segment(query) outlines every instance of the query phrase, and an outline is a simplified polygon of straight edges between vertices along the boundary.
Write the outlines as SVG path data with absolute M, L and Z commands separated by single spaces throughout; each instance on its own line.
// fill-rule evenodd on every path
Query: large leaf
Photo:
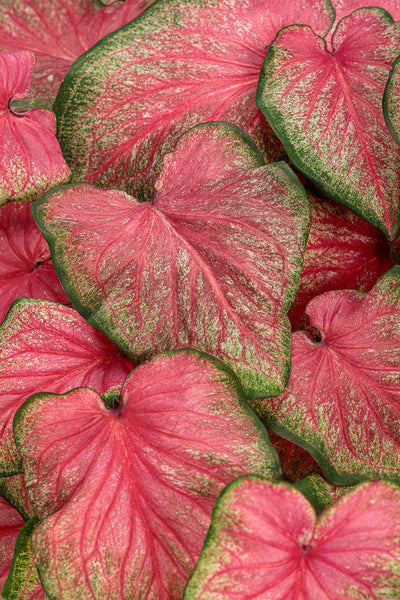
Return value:
M 314 326 L 320 330 L 320 341 L 315 341 L 303 332 L 293 334 L 291 378 L 285 391 L 280 397 L 256 401 L 257 409 L 264 417 L 270 428 L 307 448 L 316 458 L 331 481 L 340 484 L 354 483 L 362 479 L 385 478 L 400 482 L 400 267 L 396 266 L 380 279 L 368 294 L 352 291 L 332 291 L 315 298 L 309 303 L 307 311 Z
M 356 11 L 339 23 L 332 40 L 333 52 L 328 51 L 324 40 L 304 26 L 292 26 L 281 31 L 271 47 L 263 66 L 257 93 L 257 103 L 284 144 L 290 157 L 298 168 L 331 198 L 347 206 L 383 232 L 391 241 L 399 231 L 400 219 L 399 187 L 400 181 L 400 149 L 391 137 L 386 127 L 382 109 L 383 93 L 392 62 L 399 54 L 400 32 L 387 12 L 378 8 L 369 8 Z
M 54 263 L 65 289 L 75 305 L 89 322 L 103 331 L 136 362 L 162 351 L 191 346 L 213 354 L 228 363 L 238 373 L 247 394 L 252 396 L 275 395 L 281 392 L 289 375 L 290 329 L 286 314 L 296 292 L 309 222 L 309 208 L 303 188 L 286 164 L 264 166 L 260 153 L 245 133 L 230 124 L 210 123 L 197 126 L 181 137 L 174 152 L 166 157 L 162 176 L 157 183 L 155 197 L 152 203 L 141 203 L 121 192 L 100 190 L 86 185 L 69 186 L 52 191 L 33 206 L 33 213 L 51 248 Z
M 128 374 L 134 367 L 130 360 L 122 356 L 116 347 L 102 334 L 88 325 L 84 319 L 72 308 L 39 300 L 20 299 L 14 302 L 0 329 L 0 471 L 3 476 L 11 475 L 21 471 L 21 465 L 12 436 L 12 421 L 17 409 L 27 397 L 40 391 L 48 391 L 62 393 L 78 386 L 93 385 L 102 393 L 115 386 L 120 386 Z
M 7 502 L 4 499 L 0 498 L 0 590 L 6 580 L 12 563 L 13 557 L 14 547 L 19 533 L 24 524 L 24 521 L 21 515 Z
M 390 252 L 388 241 L 382 233 L 353 212 L 334 202 L 309 195 L 312 214 L 312 224 L 304 256 L 302 273 L 297 294 L 289 315 L 293 328 L 298 330 L 307 304 L 314 297 L 324 292 L 339 289 L 349 289 L 369 291 L 380 277 L 394 265 Z
M 42 522 L 35 531 L 32 541 L 41 580 L 48 595 L 62 600 L 111 597 L 128 599 L 171 600 L 180 598 L 186 581 L 198 558 L 210 521 L 213 504 L 224 485 L 239 475 L 254 472 L 273 478 L 279 477 L 279 463 L 264 428 L 246 403 L 238 381 L 231 371 L 216 359 L 192 350 L 182 350 L 171 354 L 161 355 L 140 366 L 128 377 L 121 391 L 121 400 L 117 409 L 107 409 L 101 397 L 94 390 L 81 388 L 64 395 L 40 394 L 27 401 L 19 410 L 14 421 L 15 438 L 24 463 L 28 489 Z
M 329 0 L 308 0 L 307 5 L 301 0 L 270 0 L 267 7 L 264 0 L 164 0 L 153 5 L 127 26 L 101 42 L 74 63 L 62 85 L 55 104 L 59 128 L 59 139 L 65 156 L 73 171 L 75 181 L 84 181 L 105 187 L 116 187 L 143 199 L 151 198 L 155 175 L 159 170 L 162 156 L 172 148 L 178 136 L 197 123 L 214 120 L 222 120 L 234 123 L 251 135 L 263 152 L 267 162 L 281 158 L 284 151 L 254 103 L 257 81 L 266 50 L 280 28 L 297 22 L 309 24 L 321 35 L 328 30 L 334 15 Z
M 370 600 L 393 600 L 400 597 L 400 551 L 398 542 L 400 534 L 400 488 L 384 482 L 364 484 L 342 498 L 317 519 L 314 509 L 300 493 L 286 484 L 273 484 L 260 478 L 252 477 L 238 480 L 227 487 L 219 500 L 213 513 L 212 525 L 200 560 L 185 591 L 184 600 L 339 600 L 361 599 Z
M 12 200 L 31 200 L 43 193 L 52 186 L 63 183 L 69 179 L 70 171 L 62 156 L 60 148 L 55 136 L 56 130 L 55 114 L 39 109 L 21 113 L 15 112 L 11 106 L 12 100 L 26 97 L 35 56 L 30 52 L 22 52 L 0 54 L 0 205 Z
M 94 0 L 2 0 L 0 4 L 0 52 L 27 50 L 33 51 L 36 56 L 36 63 L 33 70 L 32 81 L 29 98 L 38 98 L 38 102 L 44 102 L 51 105 L 57 93 L 60 84 L 73 61 L 111 31 L 117 29 L 134 18 L 149 4 L 149 0 L 127 0 L 123 2 L 113 1 L 112 6 L 101 10 L 96 10 L 100 5 Z
M 19 297 L 26 296 L 69 304 L 69 300 L 61 285 L 51 260 L 49 248 L 40 231 L 32 217 L 29 203 L 12 202 L 0 208 L 0 322 L 3 320 L 12 302 Z
M 40 522 L 37 517 L 33 517 L 23 526 L 18 536 L 15 546 L 13 561 L 6 581 L 1 592 L 1 598 L 8 600 L 46 600 L 48 597 L 45 593 L 40 582 L 36 566 L 36 558 L 32 548 L 32 534 Z

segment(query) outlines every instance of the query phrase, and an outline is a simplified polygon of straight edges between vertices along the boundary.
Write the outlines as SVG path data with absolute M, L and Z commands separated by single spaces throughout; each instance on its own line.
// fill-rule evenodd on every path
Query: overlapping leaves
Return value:
M 33 535 L 32 542 L 42 583 L 49 596 L 67 600 L 73 597 L 77 600 L 99 595 L 127 599 L 172 600 L 181 596 L 184 585 L 199 555 L 210 521 L 212 507 L 223 486 L 239 475 L 254 472 L 275 480 L 280 473 L 276 455 L 261 424 L 245 403 L 239 383 L 230 370 L 217 360 L 192 350 L 182 350 L 175 353 L 161 355 L 135 369 L 123 385 L 119 407 L 110 410 L 94 390 L 81 388 L 62 396 L 43 393 L 33 397 L 19 409 L 14 422 L 15 437 L 24 465 L 29 492 L 41 521 Z
M 317 459 L 332 482 L 346 484 L 363 479 L 384 478 L 400 481 L 400 403 L 400 307 L 399 303 L 400 285 L 400 267 L 396 266 L 380 279 L 368 294 L 352 291 L 332 291 L 313 299 L 306 308 L 313 325 L 320 331 L 320 341 L 315 341 L 302 331 L 293 334 L 291 379 L 284 393 L 280 397 L 257 401 L 257 408 L 263 415 L 271 428 L 306 447 Z
M 98 185 L 123 189 L 142 200 L 151 198 L 155 175 L 159 172 L 162 156 L 172 148 L 178 136 L 197 123 L 214 120 L 223 120 L 236 124 L 252 136 L 268 161 L 280 159 L 284 151 L 254 103 L 258 77 L 268 44 L 272 42 L 280 28 L 298 22 L 309 24 L 321 36 L 328 30 L 333 18 L 332 8 L 328 0 L 309 0 L 306 5 L 300 0 L 276 0 L 267 2 L 255 0 L 165 0 L 156 3 L 127 26 L 104 40 L 74 63 L 64 81 L 55 104 L 59 127 L 59 138 L 65 156 L 73 171 L 75 181 L 84 181 Z
M 56 125 L 54 114 L 40 109 L 19 113 L 11 107 L 12 100 L 24 98 L 27 94 L 35 57 L 32 52 L 22 51 L 20 52 L 0 54 L 0 205 L 13 200 L 29 201 L 39 196 L 52 186 L 65 182 L 69 179 L 70 171 L 63 157 L 58 143 L 55 137 Z
M 94 385 L 101 392 L 122 384 L 126 376 L 134 367 L 130 360 L 122 356 L 116 347 L 102 334 L 88 325 L 82 317 L 72 308 L 39 300 L 21 299 L 15 301 L 0 329 L 0 470 L 3 475 L 11 475 L 21 471 L 21 464 L 17 454 L 12 434 L 12 421 L 16 411 L 25 399 L 35 393 L 45 390 L 62 393 L 80 385 Z
M 241 479 L 227 487 L 214 509 L 212 525 L 200 560 L 184 594 L 184 600 L 230 600 L 234 598 L 265 600 L 348 600 L 352 598 L 364 598 L 370 600 L 380 600 L 397 597 L 400 584 L 400 554 L 398 542 L 400 531 L 400 489 L 396 486 L 381 482 L 364 484 L 346 495 L 317 519 L 314 509 L 302 495 L 286 484 L 274 484 L 255 477 Z
M 400 191 L 400 149 L 387 131 L 382 108 L 383 94 L 392 63 L 399 53 L 400 32 L 387 12 L 378 8 L 359 9 L 340 21 L 332 37 L 333 51 L 328 51 L 324 40 L 306 27 L 297 25 L 282 30 L 272 45 L 264 63 L 257 94 L 257 103 L 283 142 L 290 157 L 298 168 L 331 198 L 349 207 L 378 228 L 392 241 L 399 231 L 400 219 L 399 201 Z

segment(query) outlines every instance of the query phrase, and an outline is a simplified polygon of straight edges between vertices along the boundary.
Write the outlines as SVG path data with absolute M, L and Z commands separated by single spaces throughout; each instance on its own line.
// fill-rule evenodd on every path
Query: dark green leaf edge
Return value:
M 33 532 L 40 523 L 39 519 L 36 515 L 25 523 L 20 532 L 17 539 L 14 552 L 13 561 L 7 578 L 1 592 L 1 597 L 7 600 L 21 600 L 21 595 L 32 576 L 27 579 L 27 575 L 34 565 L 34 559 L 31 544 L 31 540 Z
M 311 475 L 292 484 L 292 485 L 306 497 L 313 506 L 316 511 L 317 515 L 321 514 L 324 510 L 333 504 L 332 500 L 329 497 L 329 489 L 332 485 L 319 475 Z M 355 486 L 341 486 L 348 488 L 340 492 L 343 495 L 349 493 Z
M 371 477 L 365 476 L 355 473 L 346 473 L 340 474 L 323 454 L 309 443 L 285 427 L 280 424 L 279 420 L 272 415 L 263 411 L 257 404 L 257 400 L 249 400 L 250 405 L 258 415 L 265 426 L 284 438 L 296 444 L 309 452 L 317 462 L 321 468 L 326 478 L 334 485 L 343 485 L 348 486 L 371 480 Z
M 306 29 L 311 31 L 327 49 L 325 38 L 318 36 L 308 25 L 291 25 L 280 30 L 269 49 L 261 70 L 256 93 L 256 104 L 268 121 L 271 127 L 283 144 L 288 155 L 294 166 L 319 188 L 328 197 L 351 210 L 384 233 L 389 240 L 389 231 L 382 223 L 378 222 L 374 213 L 368 206 L 358 206 L 364 202 L 358 193 L 341 191 L 337 193 L 330 181 L 334 178 L 330 172 L 322 172 L 320 166 L 313 168 L 305 160 L 306 155 L 302 154 L 300 149 L 292 142 L 292 136 L 286 131 L 286 120 L 281 115 L 276 104 L 269 109 L 264 103 L 263 99 L 264 91 L 268 86 L 268 79 L 275 57 L 282 51 L 274 47 L 282 32 L 288 29 Z M 388 11 L 380 7 L 366 7 L 358 9 L 352 13 L 361 11 L 372 10 L 382 14 L 388 21 L 388 26 L 395 23 L 393 18 Z
M 395 141 L 400 145 L 400 134 L 398 128 L 394 125 L 395 117 L 394 111 L 391 107 L 391 95 L 393 87 L 395 80 L 399 78 L 398 68 L 400 68 L 400 55 L 392 64 L 388 80 L 386 84 L 383 99 L 383 110 L 384 116 L 389 132 Z

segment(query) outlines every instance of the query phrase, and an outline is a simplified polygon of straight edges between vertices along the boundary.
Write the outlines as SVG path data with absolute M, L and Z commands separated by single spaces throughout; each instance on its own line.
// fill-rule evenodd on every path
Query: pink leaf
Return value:
M 24 524 L 24 520 L 14 507 L 2 498 L 0 498 L 0 591 L 7 578 L 13 559 L 14 547 L 19 533 Z
M 36 61 L 33 71 L 30 98 L 39 98 L 51 106 L 58 89 L 70 66 L 76 59 L 104 36 L 135 18 L 150 2 L 149 0 L 127 0 L 123 2 L 113 1 L 112 6 L 95 11 L 96 2 L 91 0 L 17 0 L 2 0 L 0 7 L 0 52 L 14 52 L 27 49 L 35 53 Z
M 17 409 L 28 396 L 41 391 L 63 392 L 82 385 L 91 385 L 104 392 L 113 387 L 121 385 L 127 375 L 134 367 L 130 360 L 122 356 L 116 347 L 102 334 L 88 325 L 84 319 L 72 308 L 39 300 L 20 299 L 15 302 L 0 328 L 0 465 L 2 475 L 11 475 L 21 470 L 21 466 L 16 450 L 12 433 L 12 420 Z
M 239 126 L 252 136 L 268 162 L 282 158 L 283 149 L 254 103 L 258 77 L 267 47 L 281 27 L 300 22 L 309 24 L 321 35 L 327 31 L 334 16 L 329 0 L 272 0 L 266 5 L 265 0 L 209 0 L 198 2 L 183 0 L 170 0 L 155 3 L 130 24 L 99 44 L 75 63 L 64 81 L 55 105 L 61 146 L 74 174 L 74 181 L 83 181 L 105 187 L 122 189 L 142 200 L 151 198 L 153 183 L 159 171 L 162 156 L 172 149 L 178 136 L 194 125 L 206 121 L 227 121 Z
M 234 482 L 226 488 L 214 508 L 212 525 L 200 559 L 185 591 L 184 600 L 328 600 L 349 600 L 353 598 L 380 600 L 397 597 L 400 589 L 400 553 L 398 541 L 400 534 L 400 488 L 385 482 L 363 484 L 341 498 L 317 519 L 314 509 L 302 495 L 286 484 L 275 484 L 256 477 L 247 477 Z
M 19 297 L 26 296 L 69 304 L 69 300 L 61 285 L 52 263 L 48 246 L 32 217 L 29 203 L 12 202 L 0 208 L 0 322 L 3 320 L 12 302 Z
M 380 279 L 368 294 L 352 291 L 332 291 L 315 298 L 309 303 L 307 311 L 314 326 L 320 330 L 320 341 L 314 341 L 303 332 L 293 334 L 292 351 L 292 371 L 288 386 L 281 396 L 254 402 L 270 428 L 304 446 L 318 460 L 330 481 L 340 484 L 354 483 L 362 479 L 387 478 L 399 481 L 400 437 L 400 383 L 399 379 L 400 365 L 400 267 L 396 266 Z
M 246 404 L 239 383 L 231 371 L 216 359 L 192 350 L 183 350 L 160 356 L 138 367 L 126 381 L 122 389 L 120 405 L 117 409 L 107 409 L 99 395 L 91 389 L 77 389 L 63 396 L 40 394 L 30 399 L 18 412 L 14 422 L 15 436 L 24 464 L 29 491 L 41 521 L 33 536 L 33 546 L 38 559 L 38 570 L 47 595 L 61 599 L 98 597 L 98 588 L 104 597 L 158 600 L 172 600 L 181 597 L 184 585 L 199 555 L 210 521 L 212 506 L 224 485 L 241 474 L 255 472 L 271 478 L 279 478 L 279 465 L 264 428 Z
M 394 265 L 387 240 L 380 231 L 344 207 L 328 200 L 323 200 L 313 196 L 309 196 L 312 213 L 312 224 L 305 252 L 301 277 L 297 294 L 289 314 L 293 329 L 299 329 L 306 305 L 314 297 L 324 292 L 339 289 L 359 289 L 368 292 L 380 277 Z
M 380 7 L 389 12 L 395 21 L 400 20 L 400 6 L 398 0 L 332 0 L 332 4 L 335 10 L 336 15 L 334 24 L 332 27 L 332 32 L 336 27 L 338 22 L 343 18 L 349 15 L 354 11 L 361 8 L 370 7 Z M 328 33 L 329 40 L 331 36 Z
M 190 346 L 210 353 L 227 362 L 238 374 L 247 395 L 262 397 L 281 393 L 289 372 L 290 335 L 286 313 L 295 295 L 309 223 L 309 212 L 304 190 L 286 164 L 264 166 L 260 153 L 245 133 L 230 124 L 210 123 L 195 127 L 179 139 L 175 151 L 165 157 L 163 173 L 157 184 L 153 203 L 140 203 L 123 192 L 99 190 L 87 185 L 68 186 L 51 192 L 32 207 L 34 216 L 51 247 L 53 260 L 65 289 L 78 310 L 134 360 L 139 362 L 159 352 Z
M 23 113 L 16 113 L 11 107 L 12 99 L 25 98 L 34 62 L 34 55 L 30 52 L 22 51 L 17 53 L 0 54 L 0 204 L 13 200 L 31 200 L 39 196 L 52 186 L 63 183 L 69 179 L 70 171 L 62 156 L 59 145 L 55 137 L 56 129 L 56 122 L 53 114 L 43 110 L 37 109 Z
M 377 7 L 356 11 L 340 22 L 332 37 L 334 50 L 330 53 L 324 40 L 304 26 L 293 26 L 280 31 L 264 63 L 257 94 L 257 103 L 284 144 L 290 157 L 299 170 L 331 198 L 346 206 L 380 229 L 391 241 L 396 237 L 400 224 L 400 205 L 399 201 L 400 181 L 400 149 L 391 137 L 386 127 L 382 108 L 383 94 L 392 63 L 399 53 L 400 34 L 389 14 Z

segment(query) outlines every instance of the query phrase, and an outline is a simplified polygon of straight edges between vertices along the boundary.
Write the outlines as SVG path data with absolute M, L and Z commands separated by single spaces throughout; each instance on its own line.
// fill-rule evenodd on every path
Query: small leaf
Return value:
M 94 390 L 81 388 L 64 395 L 40 394 L 31 398 L 19 410 L 14 421 L 15 438 L 23 460 L 29 492 L 42 522 L 35 531 L 32 541 L 42 584 L 50 598 L 83 600 L 89 597 L 159 600 L 180 598 L 186 581 L 197 560 L 210 522 L 212 506 L 224 485 L 239 475 L 254 472 L 270 478 L 280 477 L 279 463 L 264 428 L 246 403 L 238 381 L 232 372 L 218 360 L 192 350 L 182 350 L 171 354 L 160 355 L 135 369 L 123 385 L 119 409 L 109 409 Z
M 264 166 L 260 153 L 245 133 L 232 125 L 220 123 L 209 123 L 195 127 L 180 138 L 174 152 L 166 156 L 162 175 L 157 183 L 155 197 L 152 203 L 140 203 L 123 192 L 99 190 L 88 185 L 73 185 L 52 191 L 32 207 L 33 214 L 50 246 L 55 267 L 67 293 L 76 307 L 89 322 L 102 331 L 137 363 L 162 351 L 192 346 L 221 358 L 236 371 L 248 396 L 276 395 L 282 391 L 289 373 L 290 329 L 286 314 L 296 292 L 309 224 L 309 209 L 304 189 L 285 163 Z
M 24 113 L 15 112 L 11 107 L 12 100 L 26 97 L 35 57 L 31 52 L 22 51 L 14 53 L 0 54 L 0 205 L 13 200 L 29 201 L 39 196 L 52 186 L 63 183 L 69 179 L 70 173 L 68 166 L 64 160 L 58 143 L 55 136 L 56 130 L 56 121 L 52 113 L 39 109 L 32 110 Z
M 381 232 L 351 211 L 336 203 L 308 195 L 312 213 L 312 224 L 304 256 L 302 273 L 296 298 L 288 314 L 294 329 L 301 329 L 303 325 L 302 319 L 306 306 L 311 299 L 327 291 L 338 289 L 348 289 L 369 291 L 380 277 L 394 265 L 387 240 Z
M 59 127 L 59 139 L 65 156 L 73 171 L 75 181 L 83 181 L 107 188 L 123 189 L 141 200 L 151 200 L 153 185 L 160 168 L 163 155 L 172 149 L 177 138 L 192 126 L 205 121 L 227 121 L 239 126 L 252 136 L 264 155 L 266 162 L 276 161 L 284 156 L 283 148 L 254 103 L 257 81 L 266 50 L 280 28 L 298 22 L 309 24 L 322 36 L 328 29 L 333 18 L 332 5 L 326 0 L 269 0 L 267 5 L 257 0 L 165 0 L 155 3 L 127 26 L 102 41 L 74 63 L 65 78 L 54 106 Z
M 352 484 L 364 479 L 382 478 L 400 481 L 400 403 L 400 266 L 395 266 L 381 278 L 368 294 L 349 290 L 329 292 L 315 298 L 309 303 L 307 311 L 313 324 L 320 332 L 320 341 L 314 341 L 303 332 L 295 332 L 292 343 L 292 371 L 288 386 L 281 396 L 252 402 L 270 428 L 303 446 L 316 458 L 330 481 L 337 484 Z
M 6 580 L 12 563 L 13 557 L 14 547 L 19 533 L 24 524 L 24 521 L 21 515 L 8 502 L 1 498 L 0 499 L 0 590 Z
M 116 347 L 102 334 L 88 325 L 84 319 L 72 308 L 39 300 L 20 299 L 14 302 L 0 329 L 0 472 L 4 477 L 21 472 L 21 463 L 16 450 L 12 434 L 12 421 L 16 411 L 26 398 L 33 394 L 43 390 L 62 392 L 81 385 L 94 385 L 101 392 L 105 392 L 111 387 L 120 385 L 134 366 L 127 358 L 123 357 Z
M 31 216 L 30 205 L 26 203 L 13 202 L 0 207 L 0 322 L 3 320 L 12 302 L 19 297 L 26 296 L 62 303 L 69 304 L 69 300 L 62 287 L 51 260 L 50 250 L 39 229 Z
M 7 600 L 46 600 L 48 597 L 45 593 L 41 585 L 35 563 L 36 559 L 32 547 L 32 534 L 40 522 L 37 517 L 33 517 L 24 525 L 19 534 L 16 542 L 13 560 L 8 577 L 3 587 L 1 597 Z
M 393 20 L 387 12 L 376 7 L 356 11 L 340 22 L 332 37 L 333 51 L 327 49 L 325 41 L 305 26 L 293 26 L 282 30 L 271 47 L 263 66 L 257 93 L 257 103 L 284 144 L 289 155 L 296 167 L 331 198 L 343 204 L 377 227 L 392 241 L 396 236 L 400 225 L 399 191 L 400 187 L 400 150 L 387 131 L 382 110 L 383 93 L 392 63 L 399 53 L 400 30 L 393 26 Z
M 400 534 L 400 488 L 384 482 L 365 483 L 344 496 L 317 519 L 314 509 L 302 495 L 287 484 L 275 484 L 256 477 L 246 477 L 233 482 L 224 491 L 214 508 L 212 524 L 200 559 L 185 591 L 184 600 L 231 600 L 235 599 L 280 600 L 348 600 L 352 599 L 379 600 L 399 598 L 400 589 L 400 553 L 398 541 Z

